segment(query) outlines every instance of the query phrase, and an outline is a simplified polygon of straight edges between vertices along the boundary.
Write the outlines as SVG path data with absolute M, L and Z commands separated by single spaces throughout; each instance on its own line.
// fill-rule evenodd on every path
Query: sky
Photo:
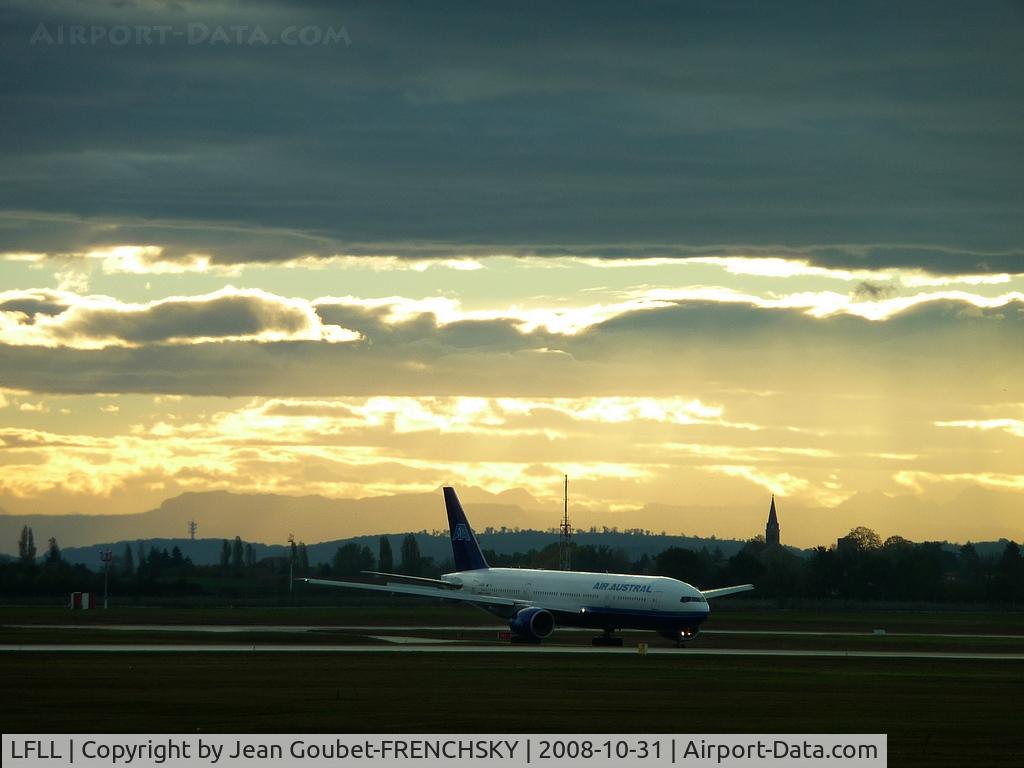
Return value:
M 847 502 L 878 494 L 940 504 L 977 491 L 963 534 L 973 539 L 1022 538 L 1024 450 L 1024 6 L 1020 2 L 857 4 L 723 2 L 507 4 L 490 3 L 98 2 L 13 0 L 0 12 L 0 508 L 9 513 L 138 513 L 184 491 L 224 490 L 347 498 L 429 492 L 444 484 L 530 492 L 558 518 L 562 474 L 570 475 L 577 525 L 615 513 L 622 527 L 674 528 L 655 505 L 750 506 L 770 499 L 816 511 L 840 535 L 858 523 Z M 942 538 L 922 515 L 909 515 L 883 534 Z

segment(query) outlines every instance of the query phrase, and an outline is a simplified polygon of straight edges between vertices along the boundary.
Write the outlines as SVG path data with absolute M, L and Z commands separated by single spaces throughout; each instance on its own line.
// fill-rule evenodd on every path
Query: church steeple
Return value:
M 777 515 L 774 496 L 773 494 L 766 528 L 765 539 L 767 545 L 780 545 L 780 528 Z

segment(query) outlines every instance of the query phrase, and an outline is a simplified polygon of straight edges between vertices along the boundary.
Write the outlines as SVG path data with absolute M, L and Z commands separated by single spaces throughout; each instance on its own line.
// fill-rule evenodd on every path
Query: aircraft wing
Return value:
M 463 585 L 438 579 L 411 576 L 403 574 L 397 574 L 382 572 L 363 570 L 363 574 L 393 579 L 401 583 L 405 583 L 426 586 L 434 586 L 442 589 L 455 590 L 461 589 Z
M 486 605 L 513 607 L 519 605 L 527 605 L 528 603 L 501 597 L 463 593 L 435 587 L 390 583 L 384 585 L 308 578 L 296 579 L 314 585 L 359 589 L 442 599 L 459 602 L 465 602 Z
M 754 590 L 754 585 L 749 584 L 705 590 L 701 590 L 701 594 L 707 599 L 711 599 Z

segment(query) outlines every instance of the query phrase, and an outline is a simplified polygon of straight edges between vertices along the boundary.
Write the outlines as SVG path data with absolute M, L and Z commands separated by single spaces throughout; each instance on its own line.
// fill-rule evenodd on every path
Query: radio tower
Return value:
M 564 571 L 571 570 L 571 549 L 572 529 L 569 521 L 568 512 L 568 478 L 566 474 L 564 481 L 564 510 L 563 519 L 560 526 L 560 541 L 559 545 L 560 565 L 560 569 Z
M 195 536 L 198 526 L 197 522 L 194 520 L 190 520 L 188 523 L 188 530 L 191 540 L 195 541 Z

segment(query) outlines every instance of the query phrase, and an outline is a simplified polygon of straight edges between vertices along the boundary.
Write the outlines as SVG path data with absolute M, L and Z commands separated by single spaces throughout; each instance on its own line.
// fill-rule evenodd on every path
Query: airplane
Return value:
M 508 622 L 511 642 L 538 643 L 549 638 L 558 625 L 598 629 L 604 633 L 592 639 L 595 646 L 622 646 L 622 639 L 612 634 L 619 629 L 653 630 L 679 645 L 695 637 L 710 611 L 708 600 L 755 589 L 751 584 L 704 590 L 670 577 L 511 568 L 489 568 L 454 488 L 444 486 L 443 491 L 456 570 L 437 579 L 371 571 L 363 573 L 388 580 L 385 584 L 306 578 L 296 579 L 310 584 L 435 598 L 474 605 Z

